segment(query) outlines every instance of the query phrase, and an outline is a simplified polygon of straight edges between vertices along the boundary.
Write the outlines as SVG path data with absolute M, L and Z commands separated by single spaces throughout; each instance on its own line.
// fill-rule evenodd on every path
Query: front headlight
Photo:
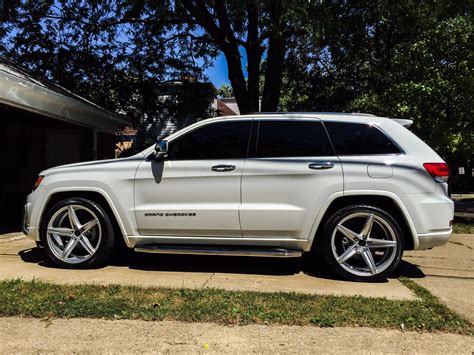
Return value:
M 40 175 L 38 176 L 33 188 L 33 191 L 36 190 L 36 189 L 41 183 L 44 178 L 44 176 Z

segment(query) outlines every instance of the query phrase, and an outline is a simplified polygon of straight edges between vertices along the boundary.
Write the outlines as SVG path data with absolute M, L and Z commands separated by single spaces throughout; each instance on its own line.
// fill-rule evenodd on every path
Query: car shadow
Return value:
M 405 277 L 415 279 L 427 277 L 419 267 L 418 265 L 402 260 L 397 270 L 392 277 L 394 278 Z
M 215 273 L 285 276 L 303 273 L 311 277 L 334 280 L 344 280 L 332 271 L 319 253 L 306 255 L 301 258 L 282 259 L 274 258 L 248 257 L 206 256 L 196 255 L 162 254 L 162 255 L 139 253 L 129 250 L 121 249 L 113 254 L 107 265 L 145 271 Z M 20 251 L 19 255 L 24 262 L 37 264 L 42 267 L 53 268 L 59 268 L 47 258 L 44 249 L 36 247 Z M 421 278 L 425 276 L 418 266 L 402 260 L 398 271 L 391 278 L 397 278 L 401 276 L 412 278 Z M 389 280 L 382 280 L 381 284 Z
M 291 275 L 299 273 L 302 269 L 301 260 L 297 259 L 288 259 L 245 257 L 211 256 L 195 255 L 163 254 L 159 255 L 155 254 L 139 253 L 131 251 L 122 251 L 111 258 L 109 265 L 121 267 L 126 267 L 137 270 L 162 271 L 176 272 L 219 273 L 251 274 L 274 275 Z
M 32 248 L 31 248 L 20 251 L 18 254 L 22 260 L 23 261 L 29 263 L 34 263 L 39 265 L 40 266 L 51 268 L 58 268 L 54 263 L 49 260 L 43 248 L 36 247 Z

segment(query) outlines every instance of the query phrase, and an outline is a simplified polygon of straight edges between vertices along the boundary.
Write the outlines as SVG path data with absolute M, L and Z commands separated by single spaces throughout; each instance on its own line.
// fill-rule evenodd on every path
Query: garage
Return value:
M 0 58 L 0 143 L 2 159 L 0 166 L 0 229 L 5 231 L 10 228 L 18 229 L 23 205 L 26 195 L 30 192 L 39 172 L 53 166 L 90 160 L 114 158 L 116 131 L 127 124 L 125 120 L 82 98 L 52 82 L 34 75 L 18 65 L 4 58 Z

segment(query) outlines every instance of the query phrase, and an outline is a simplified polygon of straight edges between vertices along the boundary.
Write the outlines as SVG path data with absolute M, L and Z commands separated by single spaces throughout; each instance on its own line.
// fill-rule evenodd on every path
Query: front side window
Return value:
M 256 157 L 264 158 L 267 157 L 301 157 L 330 156 L 334 155 L 329 140 L 322 124 L 318 121 L 303 121 L 262 120 L 259 125 Z
M 360 123 L 338 122 L 325 122 L 324 124 L 327 129 L 337 155 L 372 155 L 395 154 L 401 153 L 400 149 L 381 131 L 376 126 Z
M 170 160 L 197 160 L 220 159 L 238 159 L 246 157 L 251 126 L 251 121 L 233 121 L 229 122 L 220 122 L 207 125 L 199 128 L 169 143 L 168 156 Z

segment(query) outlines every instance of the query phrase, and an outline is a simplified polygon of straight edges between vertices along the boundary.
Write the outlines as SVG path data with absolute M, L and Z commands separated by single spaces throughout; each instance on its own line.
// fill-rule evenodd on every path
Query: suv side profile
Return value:
M 91 268 L 106 262 L 119 238 L 123 238 L 127 246 L 138 252 L 281 257 L 297 257 L 319 249 L 329 266 L 339 275 L 350 280 L 369 281 L 384 279 L 393 272 L 400 262 L 404 250 L 425 249 L 445 244 L 452 232 L 453 204 L 447 193 L 448 168 L 445 162 L 427 145 L 402 125 L 412 122 L 363 114 L 311 113 L 287 113 L 224 117 L 203 120 L 175 133 L 140 153 L 129 158 L 73 164 L 52 168 L 42 172 L 25 206 L 23 232 L 43 246 L 50 260 L 63 268 Z

